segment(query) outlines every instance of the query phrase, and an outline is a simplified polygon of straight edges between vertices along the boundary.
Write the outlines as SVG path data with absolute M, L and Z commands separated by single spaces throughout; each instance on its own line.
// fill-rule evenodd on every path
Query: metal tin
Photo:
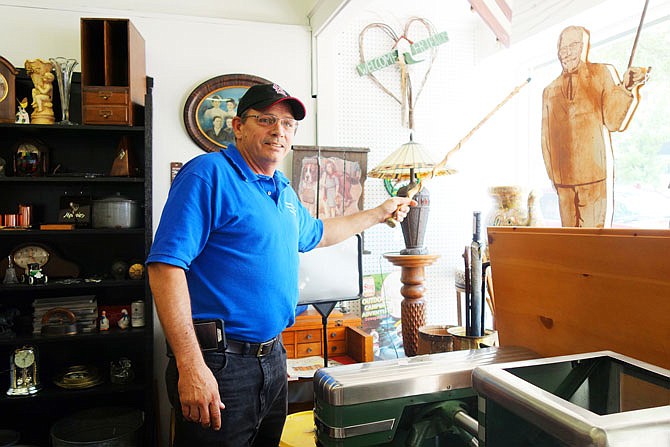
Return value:
M 145 306 L 143 300 L 136 300 L 131 303 L 131 327 L 141 327 L 145 326 Z
M 32 205 L 24 204 L 19 204 L 18 208 L 19 210 L 18 218 L 18 222 L 19 226 L 24 227 L 30 227 L 31 223 L 32 215 Z
M 5 214 L 4 217 L 4 226 L 7 227 L 15 227 L 17 226 L 18 216 L 15 214 Z

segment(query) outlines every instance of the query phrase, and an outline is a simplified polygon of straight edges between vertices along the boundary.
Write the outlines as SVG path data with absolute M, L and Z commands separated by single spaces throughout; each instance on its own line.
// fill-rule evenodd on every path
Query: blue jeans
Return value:
M 276 343 L 272 353 L 259 358 L 252 354 L 243 355 L 227 353 L 212 353 L 204 354 L 205 362 L 212 371 L 218 383 L 221 399 L 226 408 L 221 412 L 222 426 L 218 432 L 200 425 L 183 419 L 178 393 L 178 373 L 174 358 L 170 358 L 166 371 L 166 381 L 168 396 L 172 405 L 175 409 L 175 426 L 174 447 L 210 446 L 223 447 L 271 447 L 278 446 L 286 417 L 287 411 L 287 385 L 286 352 L 281 343 Z

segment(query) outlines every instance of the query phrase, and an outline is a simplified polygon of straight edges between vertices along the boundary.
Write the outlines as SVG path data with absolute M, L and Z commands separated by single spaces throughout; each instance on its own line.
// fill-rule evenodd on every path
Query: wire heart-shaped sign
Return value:
M 437 46 L 448 41 L 447 32 L 436 33 L 432 24 L 426 19 L 413 17 L 406 22 L 402 35 L 398 36 L 391 26 L 381 23 L 373 23 L 364 27 L 359 36 L 359 43 L 360 63 L 357 68 L 360 75 L 366 75 L 387 94 L 401 104 L 403 125 L 413 130 L 413 115 L 414 107 L 424 87 L 437 54 Z M 366 35 L 372 31 L 381 31 L 385 39 L 389 39 L 392 43 L 390 52 L 373 59 L 365 60 Z M 388 86 L 383 83 L 394 82 L 395 73 L 380 74 L 384 82 L 373 73 L 389 66 L 395 66 L 400 77 L 399 90 Z M 412 82 L 413 74 L 423 78 L 417 90 L 413 93 Z M 428 52 L 427 65 L 421 65 L 422 73 L 418 68 L 420 62 L 425 62 L 418 55 L 424 52 Z M 421 36 L 421 40 L 416 39 Z

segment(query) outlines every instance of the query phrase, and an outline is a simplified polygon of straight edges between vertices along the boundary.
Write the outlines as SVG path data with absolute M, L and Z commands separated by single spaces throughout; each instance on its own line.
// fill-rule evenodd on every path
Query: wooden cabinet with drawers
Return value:
M 102 18 L 81 18 L 82 86 L 82 123 L 90 125 L 141 125 L 143 117 L 142 111 L 144 104 L 146 68 L 144 39 L 128 19 Z
M 334 310 L 328 317 L 327 336 L 328 357 L 347 356 L 358 362 L 367 362 L 373 360 L 373 337 L 361 329 L 361 318 L 352 314 L 344 314 Z M 310 308 L 297 317 L 294 325 L 282 332 L 283 343 L 286 349 L 288 358 L 298 358 L 323 355 L 323 328 L 322 317 L 316 309 Z

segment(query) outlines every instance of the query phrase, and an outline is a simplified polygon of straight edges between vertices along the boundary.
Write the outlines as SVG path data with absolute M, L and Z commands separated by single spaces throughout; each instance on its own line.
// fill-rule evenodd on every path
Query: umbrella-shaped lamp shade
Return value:
M 414 142 L 410 134 L 410 141 L 401 146 L 385 159 L 376 167 L 368 173 L 369 177 L 400 181 L 405 180 L 410 180 L 410 184 L 398 190 L 398 196 L 407 196 L 407 192 L 416 184 L 418 178 L 426 176 L 447 175 L 456 172 L 450 169 L 442 167 L 433 172 L 436 164 L 432 158 L 421 144 Z M 402 223 L 402 229 L 406 248 L 399 253 L 403 254 L 427 254 L 427 249 L 423 246 L 423 242 L 428 217 L 430 200 L 428 190 L 422 188 L 413 198 L 418 204 L 410 208 L 410 212 Z
M 402 145 L 385 159 L 376 167 L 368 173 L 368 177 L 397 180 L 410 180 L 410 171 L 413 169 L 416 176 L 420 178 L 432 172 L 436 164 L 433 159 L 420 143 L 415 143 L 410 135 L 410 141 Z M 434 175 L 447 175 L 456 172 L 445 167 L 437 170 Z

